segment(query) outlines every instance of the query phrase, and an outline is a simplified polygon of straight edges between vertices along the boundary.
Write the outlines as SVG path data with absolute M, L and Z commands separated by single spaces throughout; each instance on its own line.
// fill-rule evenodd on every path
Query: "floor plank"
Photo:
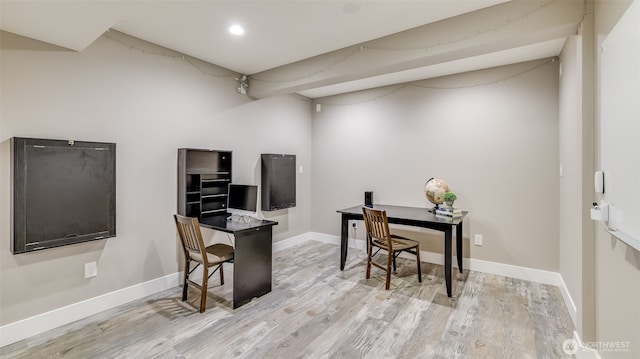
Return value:
M 274 358 L 555 358 L 570 357 L 562 352 L 561 343 L 572 336 L 574 328 L 557 287 L 471 271 L 455 273 L 452 299 L 446 296 L 443 267 L 423 262 L 423 283 L 418 283 L 414 260 L 398 258 L 398 272 L 392 276 L 391 290 L 384 291 L 384 272 L 373 267 L 370 280 L 365 279 L 365 257 L 362 252 L 351 250 L 344 272 L 338 269 L 339 246 L 310 241 L 273 255 L 273 291 L 237 309 L 232 309 L 232 264 L 226 264 L 224 287 L 215 279 L 209 291 L 206 313 L 198 314 L 199 296 L 196 290 L 190 290 L 187 302 L 181 302 L 181 289 L 177 287 L 98 314 L 0 349 L 0 358 Z

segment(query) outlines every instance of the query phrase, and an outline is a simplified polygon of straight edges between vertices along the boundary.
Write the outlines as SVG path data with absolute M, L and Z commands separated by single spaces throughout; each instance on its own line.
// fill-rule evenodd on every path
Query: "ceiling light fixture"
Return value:
M 235 24 L 235 25 L 230 26 L 228 30 L 231 34 L 238 36 L 243 35 L 245 31 L 243 27 L 239 25 Z

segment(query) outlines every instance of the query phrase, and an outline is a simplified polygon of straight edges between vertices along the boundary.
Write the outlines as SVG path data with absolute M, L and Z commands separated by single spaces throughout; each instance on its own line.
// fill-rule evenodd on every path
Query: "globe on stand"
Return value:
M 426 182 L 425 187 L 425 193 L 426 197 L 429 201 L 435 205 L 435 208 L 430 210 L 431 211 L 438 208 L 444 201 L 443 195 L 447 192 L 449 192 L 449 187 L 447 183 L 443 180 L 438 178 L 431 178 Z

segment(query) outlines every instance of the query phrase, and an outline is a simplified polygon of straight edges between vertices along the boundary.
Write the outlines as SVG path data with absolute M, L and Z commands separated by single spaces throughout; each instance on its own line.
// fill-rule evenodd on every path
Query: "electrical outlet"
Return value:
M 97 264 L 94 260 L 94 262 L 90 262 L 85 264 L 85 278 L 88 278 L 97 276 Z
M 475 234 L 474 243 L 477 246 L 482 246 L 483 244 L 483 236 L 480 234 Z

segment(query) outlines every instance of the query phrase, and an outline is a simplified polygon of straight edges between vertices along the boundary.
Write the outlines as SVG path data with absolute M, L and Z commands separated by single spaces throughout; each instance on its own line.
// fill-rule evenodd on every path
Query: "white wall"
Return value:
M 582 211 L 582 113 L 582 77 L 581 36 L 572 36 L 567 40 L 561 55 L 561 66 L 559 86 L 559 121 L 560 151 L 559 155 L 562 172 L 560 179 L 559 212 L 559 250 L 560 256 L 559 269 L 568 291 L 574 303 L 573 313 L 576 326 L 580 328 L 582 308 Z
M 311 158 L 311 124 L 310 101 L 292 95 L 253 101 L 235 92 L 235 73 L 194 60 L 187 61 L 179 54 L 116 32 L 109 32 L 80 54 L 2 32 L 0 120 L 0 299 L 0 325 L 10 323 L 87 299 L 178 272 L 179 253 L 172 216 L 177 209 L 177 148 L 184 147 L 233 150 L 233 181 L 260 184 L 260 153 L 295 153 L 299 164 L 309 165 Z M 11 136 L 117 142 L 117 237 L 109 239 L 19 255 L 10 254 L 10 141 Z M 296 208 L 264 215 L 282 223 L 274 229 L 276 241 L 310 231 L 310 173 L 298 174 L 298 204 Z M 84 263 L 97 261 L 98 277 L 84 279 Z
M 594 315 L 596 319 L 596 340 L 605 342 L 630 341 L 629 350 L 620 352 L 610 351 L 600 351 L 601 358 L 640 358 L 640 252 L 627 245 L 606 232 L 604 225 L 598 223 L 596 237 L 596 256 L 594 265 L 596 269 L 596 306 Z M 595 48 L 599 49 L 603 41 L 633 1 L 628 0 L 610 1 L 595 1 Z M 599 71 L 601 66 L 600 54 L 596 49 L 594 56 L 598 64 L 598 76 L 602 76 Z M 600 147 L 599 136 L 597 136 L 597 160 L 596 167 L 600 166 L 599 159 Z M 597 90 L 597 104 L 603 95 Z M 602 120 L 598 116 L 597 124 Z
M 478 233 L 484 236 L 484 246 L 471 246 L 470 258 L 558 272 L 558 61 L 545 59 L 536 61 L 423 81 L 403 86 L 389 87 L 318 99 L 321 109 L 313 118 L 313 208 L 313 231 L 336 235 L 340 233 L 340 218 L 336 210 L 363 203 L 363 191 L 374 190 L 374 202 L 422 207 L 430 205 L 423 193 L 424 182 L 433 176 L 445 179 L 459 198 L 455 205 L 470 211 L 469 228 L 471 235 Z M 412 234 L 421 241 L 421 251 L 442 252 L 441 234 L 424 231 Z M 356 237 L 364 238 L 361 231 Z
M 117 142 L 117 238 L 14 256 L 10 254 L 10 171 L 0 170 L 0 326 L 177 272 L 179 253 L 171 218 L 176 206 L 176 149 L 181 146 L 234 150 L 234 181 L 259 184 L 259 154 L 264 152 L 295 153 L 305 172 L 298 175 L 298 207 L 263 215 L 281 223 L 274 229 L 276 241 L 311 231 L 339 235 L 338 209 L 362 202 L 364 190 L 373 190 L 377 202 L 427 207 L 422 187 L 431 176 L 445 178 L 459 197 L 457 205 L 471 211 L 466 231 L 484 234 L 485 246 L 469 246 L 471 258 L 560 272 L 577 307 L 578 319 L 597 323 L 595 339 L 603 341 L 632 341 L 629 353 L 601 352 L 603 358 L 637 358 L 640 350 L 640 255 L 612 238 L 599 226 L 595 246 L 595 259 L 587 255 L 584 220 L 578 225 L 579 167 L 582 160 L 582 186 L 592 180 L 584 172 L 586 143 L 583 135 L 582 156 L 579 160 L 579 109 L 574 108 L 581 80 L 583 90 L 591 85 L 579 68 L 579 53 L 595 49 L 584 62 L 598 56 L 596 49 L 632 1 L 595 1 L 596 40 L 588 46 L 572 37 L 562 55 L 563 76 L 558 79 L 558 64 L 543 60 L 321 99 L 322 111 L 311 113 L 309 100 L 292 95 L 253 101 L 235 93 L 235 73 L 198 61 L 187 62 L 177 53 L 111 31 L 80 53 L 0 32 L 0 168 L 9 169 L 9 138 L 18 136 Z M 412 229 L 426 251 L 441 252 L 442 242 L 438 233 Z M 590 280 L 588 270 L 594 270 L 597 282 L 595 310 L 591 311 Z M 98 277 L 84 280 L 84 263 L 98 262 Z M 563 165 L 563 178 L 558 177 L 560 161 Z M 379 159 L 382 165 L 375 167 L 372 158 Z M 356 237 L 364 237 L 360 227 Z

